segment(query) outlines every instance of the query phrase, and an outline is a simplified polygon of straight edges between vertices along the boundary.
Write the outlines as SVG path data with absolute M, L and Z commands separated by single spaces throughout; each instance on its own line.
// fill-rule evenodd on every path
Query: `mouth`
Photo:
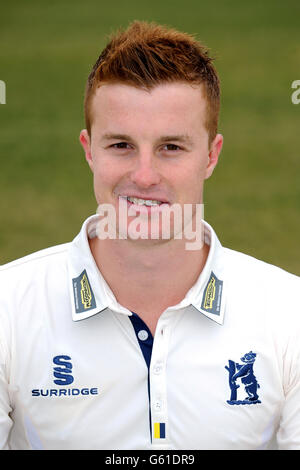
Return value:
M 133 216 L 138 213 L 145 216 L 149 217 L 156 216 L 154 215 L 165 211 L 170 205 L 168 201 L 157 199 L 145 199 L 140 197 L 132 196 L 128 196 L 124 195 L 119 197 L 120 202 L 126 202 L 128 213 L 129 216 Z M 133 213 L 130 211 L 134 211 Z
M 125 200 L 126 200 L 129 205 L 142 206 L 140 207 L 145 206 L 150 208 L 152 207 L 156 207 L 167 204 L 170 204 L 166 201 L 155 199 L 145 199 L 137 197 L 131 196 L 121 196 L 119 197 Z

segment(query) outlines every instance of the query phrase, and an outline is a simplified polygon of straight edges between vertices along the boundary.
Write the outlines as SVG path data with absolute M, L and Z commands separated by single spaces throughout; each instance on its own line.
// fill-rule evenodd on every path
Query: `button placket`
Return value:
M 152 437 L 152 445 L 164 445 L 168 444 L 168 428 L 167 405 L 166 369 L 170 332 L 170 325 L 161 317 L 158 323 L 153 346 L 150 370 L 150 391 L 151 403 Z

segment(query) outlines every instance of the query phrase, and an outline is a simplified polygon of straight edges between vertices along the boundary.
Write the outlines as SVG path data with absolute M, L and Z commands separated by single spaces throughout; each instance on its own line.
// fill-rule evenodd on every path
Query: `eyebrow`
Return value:
M 124 134 L 120 134 L 106 133 L 101 138 L 101 140 L 124 140 L 128 141 L 133 139 L 128 135 Z
M 159 142 L 174 141 L 191 145 L 193 144 L 191 137 L 185 134 L 181 135 L 171 135 L 163 136 L 157 140 L 159 140 Z
M 193 144 L 193 142 L 189 135 L 183 134 L 181 135 L 171 135 L 161 136 L 158 140 L 158 142 L 166 142 L 168 141 L 179 142 L 191 145 Z M 118 140 L 131 141 L 133 140 L 129 135 L 125 134 L 121 134 L 105 133 L 101 138 L 101 140 Z

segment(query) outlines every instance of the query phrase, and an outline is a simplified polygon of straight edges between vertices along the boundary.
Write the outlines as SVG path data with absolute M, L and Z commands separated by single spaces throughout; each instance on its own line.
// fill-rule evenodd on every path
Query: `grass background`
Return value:
M 208 46 L 215 57 L 222 85 L 222 106 L 220 128 L 225 140 L 219 164 L 205 188 L 205 218 L 215 229 L 223 245 L 247 253 L 300 275 L 300 254 L 299 245 L 300 223 L 299 211 L 300 207 L 300 105 L 291 104 L 292 82 L 300 78 L 300 4 L 298 0 L 265 0 L 248 2 L 237 0 L 185 0 L 120 1 L 78 0 L 17 0 L 1 4 L 0 31 L 0 79 L 6 82 L 6 104 L 0 106 L 0 264 L 46 247 L 72 240 L 79 230 L 84 219 L 96 211 L 91 175 L 78 139 L 80 130 L 84 127 L 83 110 L 83 95 L 86 78 L 106 42 L 107 35 L 135 19 L 159 22 L 194 34 Z

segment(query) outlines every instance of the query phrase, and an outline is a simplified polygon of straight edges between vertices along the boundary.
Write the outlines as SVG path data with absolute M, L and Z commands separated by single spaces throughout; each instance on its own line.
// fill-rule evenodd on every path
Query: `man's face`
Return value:
M 206 101 L 203 96 L 201 86 L 194 87 L 185 83 L 177 82 L 168 84 L 162 84 L 149 91 L 123 84 L 106 84 L 97 89 L 92 101 L 91 113 L 92 117 L 91 139 L 85 129 L 81 132 L 80 139 L 85 151 L 86 157 L 94 176 L 94 187 L 97 204 L 109 203 L 114 206 L 118 218 L 120 203 L 137 210 L 137 214 L 144 213 L 150 215 L 150 211 L 158 213 L 167 205 L 178 204 L 183 208 L 185 204 L 202 204 L 204 180 L 210 176 L 217 162 L 222 145 L 222 137 L 219 133 L 209 148 L 209 135 L 204 125 L 206 114 Z M 129 215 L 128 224 L 135 217 Z M 160 208 L 157 202 L 163 203 Z

